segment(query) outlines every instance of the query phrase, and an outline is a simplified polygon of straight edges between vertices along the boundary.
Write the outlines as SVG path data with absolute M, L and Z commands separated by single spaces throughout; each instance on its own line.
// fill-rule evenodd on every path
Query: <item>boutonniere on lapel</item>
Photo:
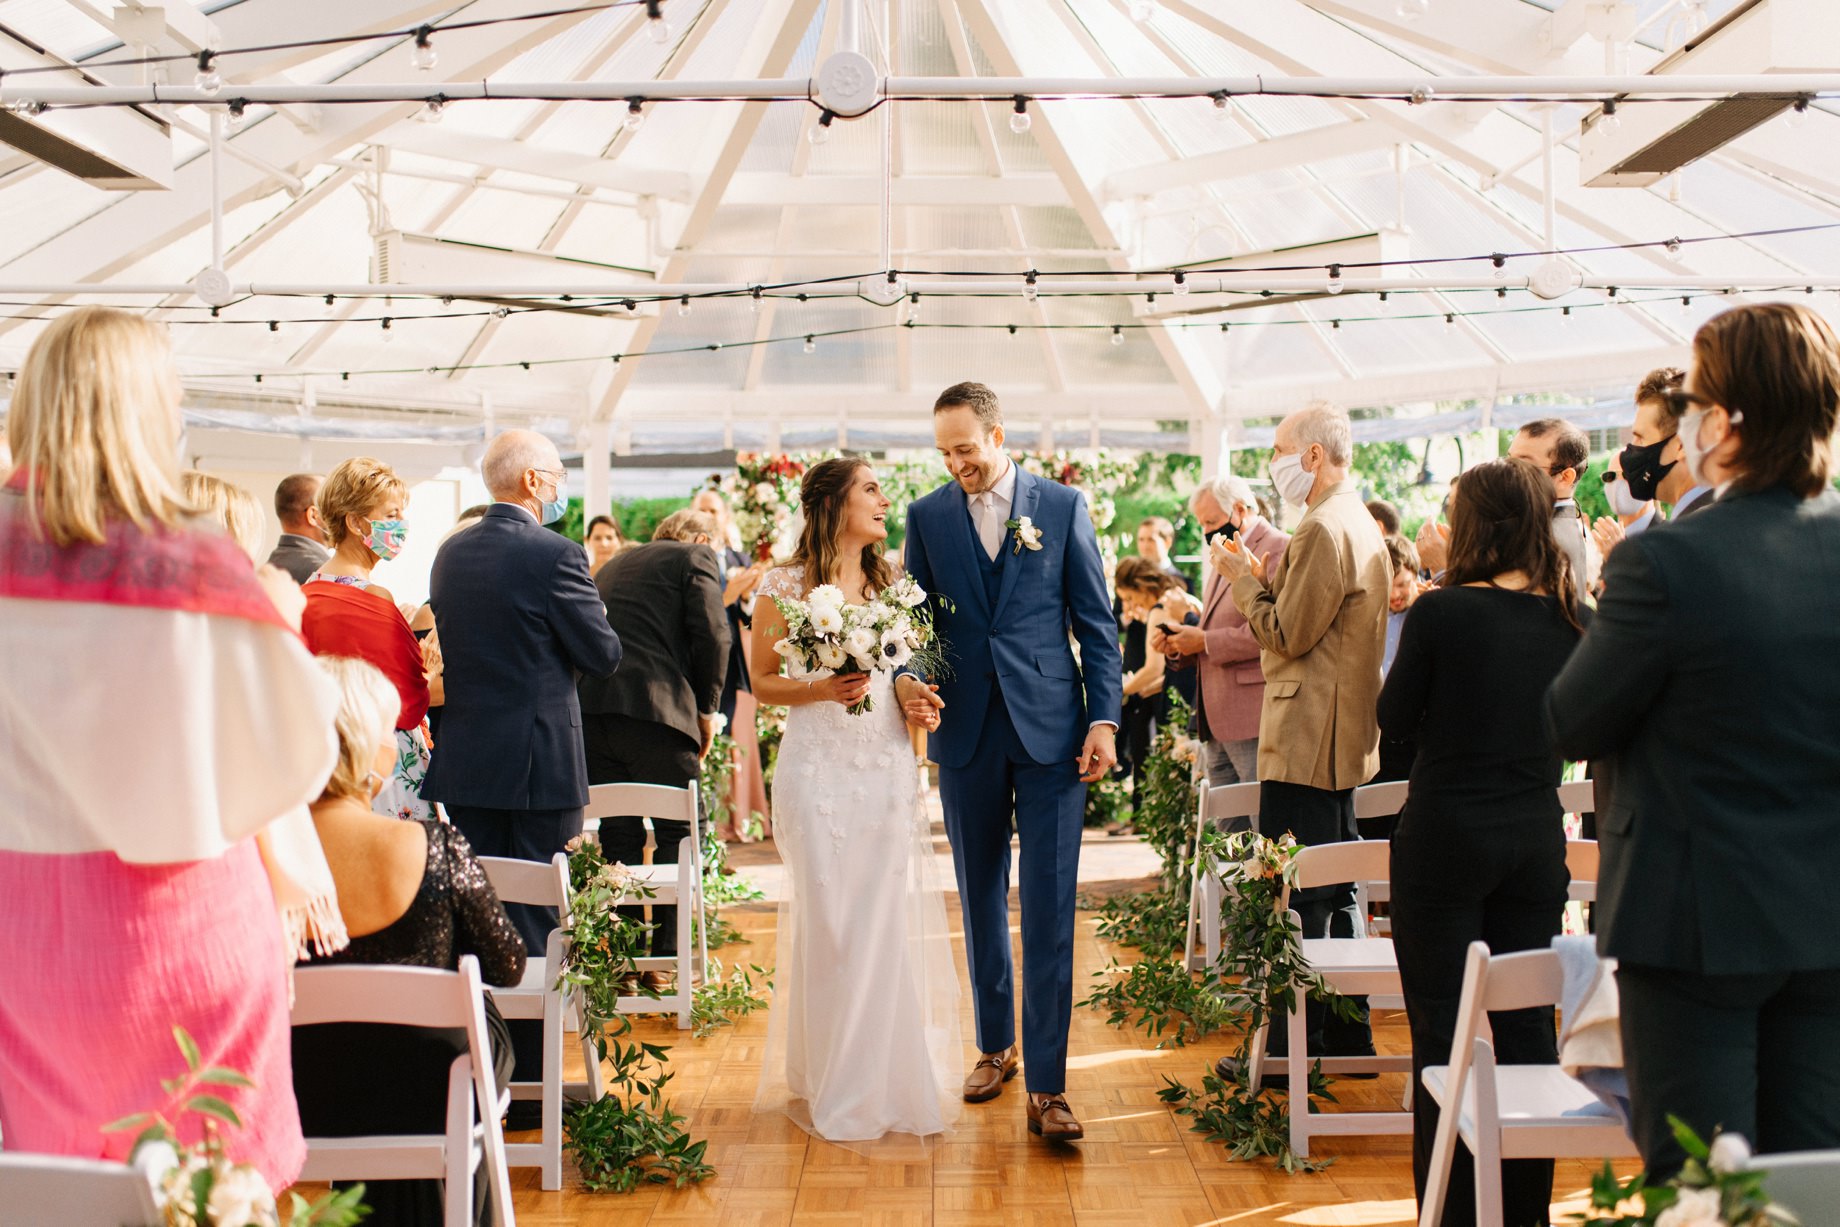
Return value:
M 1038 551 L 1042 548 L 1041 539 L 1041 530 L 1034 525 L 1030 517 L 1025 516 L 1018 518 L 1013 518 L 1005 522 L 1005 527 L 1012 532 L 1014 540 L 1013 553 L 1019 554 L 1025 547 L 1031 551 Z

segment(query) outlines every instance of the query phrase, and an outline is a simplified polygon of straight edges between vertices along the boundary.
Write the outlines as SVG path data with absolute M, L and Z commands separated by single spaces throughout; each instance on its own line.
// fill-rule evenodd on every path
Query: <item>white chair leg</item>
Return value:
M 475 1101 L 470 1056 L 462 1055 L 453 1064 L 450 1071 L 445 1149 L 446 1171 L 443 1192 L 444 1204 L 443 1227 L 469 1227 L 472 1217 L 475 1148 L 473 1144 L 473 1121 Z
M 680 855 L 677 878 L 677 980 L 676 989 L 678 1030 L 690 1029 L 691 1023 L 691 1000 L 693 988 L 693 961 L 695 941 L 691 931 L 692 910 L 700 895 L 696 882 L 697 860 L 688 855 Z M 685 840 L 686 844 L 694 845 L 694 840 Z M 682 852 L 687 853 L 692 849 L 686 848 Z
M 1300 988 L 1294 993 L 1294 1005 L 1287 1013 L 1289 1093 L 1289 1108 L 1292 1152 L 1301 1159 L 1309 1156 L 1310 1108 L 1308 1091 L 1307 1014 L 1307 994 Z
M 561 1142 L 562 1138 L 562 1030 L 561 1000 L 559 994 L 550 991 L 544 998 L 542 1055 L 541 1144 L 540 1180 L 542 1189 L 552 1191 L 560 1189 L 562 1184 Z M 552 967 L 559 966 L 560 946 L 559 934 L 552 933 L 549 948 Z
M 1440 1106 L 1438 1126 L 1419 1218 L 1419 1227 L 1439 1227 L 1448 1191 L 1464 1087 L 1455 1081 L 1446 1083 L 1444 1099 Z
M 1504 1217 L 1501 1160 L 1501 1143 L 1497 1077 L 1492 1045 L 1479 1038 L 1475 1041 L 1471 1075 L 1476 1086 L 1474 1115 L 1476 1137 L 1471 1141 L 1474 1167 L 1474 1180 L 1478 1224 L 1503 1223 Z
M 1220 923 L 1220 916 L 1222 901 L 1222 888 L 1218 877 L 1211 871 L 1203 876 L 1201 917 L 1204 954 L 1209 968 L 1217 967 L 1221 952 L 1222 941 Z

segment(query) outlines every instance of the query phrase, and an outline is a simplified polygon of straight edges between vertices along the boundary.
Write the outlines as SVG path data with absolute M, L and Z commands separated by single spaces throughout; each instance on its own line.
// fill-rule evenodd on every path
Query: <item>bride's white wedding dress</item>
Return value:
M 866 1141 L 890 1135 L 929 1136 L 945 1132 L 957 1117 L 962 1073 L 957 976 L 928 820 L 920 800 L 918 768 L 889 672 L 871 674 L 872 712 L 854 716 L 832 701 L 791 708 L 772 783 L 774 834 L 789 880 L 779 913 L 775 985 L 757 1109 L 784 1111 L 806 1131 L 832 1141 Z M 762 595 L 803 599 L 803 568 L 778 568 L 764 577 Z

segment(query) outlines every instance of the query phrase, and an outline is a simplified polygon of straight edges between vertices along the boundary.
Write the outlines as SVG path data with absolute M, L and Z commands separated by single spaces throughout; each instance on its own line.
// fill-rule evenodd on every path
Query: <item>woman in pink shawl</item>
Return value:
M 334 761 L 336 697 L 296 633 L 301 598 L 282 572 L 253 573 L 247 556 L 219 529 L 195 520 L 180 493 L 178 381 L 164 331 L 138 315 L 88 306 L 57 318 L 27 353 L 11 405 L 9 432 L 17 468 L 0 492 L 0 781 L 0 900 L 0 1127 L 7 1149 L 123 1159 L 135 1135 L 101 1127 L 130 1113 L 175 1109 L 160 1083 L 184 1069 L 172 1028 L 181 1026 L 197 1041 L 205 1063 L 244 1071 L 256 1089 L 226 1088 L 243 1125 L 222 1131 L 229 1158 L 254 1165 L 277 1191 L 295 1180 L 305 1154 L 291 1083 L 286 975 L 291 955 L 305 939 L 343 942 L 330 875 L 302 807 L 320 793 Z M 180 1121 L 182 1139 L 196 1139 L 197 1121 Z

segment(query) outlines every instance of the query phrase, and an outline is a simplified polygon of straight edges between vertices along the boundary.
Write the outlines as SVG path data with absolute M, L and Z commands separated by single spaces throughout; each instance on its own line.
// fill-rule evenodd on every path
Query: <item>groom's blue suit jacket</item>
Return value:
M 1014 533 L 1005 534 L 1002 579 L 994 606 L 986 595 L 965 493 L 955 481 L 914 502 L 908 510 L 904 566 L 925 590 L 948 598 L 952 608 L 935 608 L 936 626 L 947 646 L 952 669 L 938 684 L 946 705 L 940 729 L 929 737 L 929 756 L 944 768 L 967 765 L 980 741 L 993 687 L 999 688 L 1013 725 L 1025 749 L 1037 763 L 1074 762 L 1091 721 L 1119 721 L 1123 666 L 1098 543 L 1081 494 L 1018 469 L 1011 517 L 1028 517 L 1041 532 L 1040 550 L 1017 549 Z M 1076 665 L 1069 635 L 1080 644 L 1080 664 Z

